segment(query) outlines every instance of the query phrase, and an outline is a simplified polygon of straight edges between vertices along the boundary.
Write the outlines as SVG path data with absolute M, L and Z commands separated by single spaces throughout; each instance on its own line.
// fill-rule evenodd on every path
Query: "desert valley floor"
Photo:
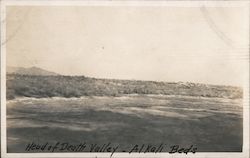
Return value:
M 42 143 L 68 142 L 75 143 L 83 142 L 92 143 L 102 143 L 111 142 L 114 144 L 119 144 L 123 150 L 130 149 L 133 144 L 149 144 L 156 145 L 162 143 L 173 145 L 177 144 L 183 146 L 194 145 L 198 146 L 198 151 L 214 152 L 217 151 L 242 151 L 242 145 L 243 130 L 242 119 L 242 99 L 229 99 L 221 98 L 169 95 L 124 95 L 119 97 L 105 96 L 88 96 L 77 98 L 62 98 L 58 97 L 46 98 L 34 98 L 22 97 L 7 101 L 7 140 L 8 152 L 25 152 L 26 145 L 31 142 Z

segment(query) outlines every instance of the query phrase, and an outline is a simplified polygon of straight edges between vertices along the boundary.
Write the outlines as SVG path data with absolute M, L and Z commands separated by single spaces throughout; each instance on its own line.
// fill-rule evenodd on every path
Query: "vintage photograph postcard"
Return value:
M 250 1 L 43 1 L 9 1 L 3 0 L 1 4 L 1 157 L 5 158 L 14 157 L 58 157 L 123 158 L 135 157 L 140 158 L 150 157 L 159 158 L 172 157 L 205 158 L 249 158 L 249 35 Z

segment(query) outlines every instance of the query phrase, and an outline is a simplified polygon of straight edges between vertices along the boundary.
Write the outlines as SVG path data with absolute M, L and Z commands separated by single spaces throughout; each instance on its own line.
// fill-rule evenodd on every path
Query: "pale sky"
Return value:
M 249 14 L 248 6 L 244 7 L 157 7 L 115 6 L 80 6 L 76 7 L 58 6 L 43 6 L 30 7 L 18 6 L 20 7 L 9 6 L 7 9 L 7 21 L 7 66 L 13 66 L 28 67 L 35 66 L 58 73 L 66 75 L 82 75 L 99 78 L 132 79 L 144 80 L 196 82 L 213 84 L 234 85 L 241 85 L 245 77 L 249 59 L 248 53 L 249 37 Z

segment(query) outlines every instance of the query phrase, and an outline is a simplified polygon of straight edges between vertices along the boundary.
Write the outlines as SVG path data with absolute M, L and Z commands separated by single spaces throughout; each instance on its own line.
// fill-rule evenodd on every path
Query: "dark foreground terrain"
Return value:
M 124 95 L 116 97 L 112 96 L 86 96 L 78 98 L 31 98 L 25 97 L 13 99 L 7 101 L 7 140 L 8 152 L 25 152 L 26 145 L 32 142 L 41 144 L 48 142 L 51 144 L 58 142 L 68 142 L 72 144 L 76 144 L 83 142 L 90 144 L 96 143 L 101 145 L 109 142 L 120 145 L 119 151 L 128 150 L 134 145 L 148 144 L 155 145 L 162 143 L 169 145 L 176 145 L 184 146 L 195 145 L 199 151 L 213 152 L 218 151 L 236 151 L 238 152 L 242 150 L 242 134 L 243 130 L 242 119 L 242 99 L 219 98 L 195 96 L 167 95 L 157 95 L 138 94 L 134 95 Z
M 213 152 L 238 151 L 242 151 L 242 135 L 243 131 L 242 110 L 242 89 L 238 87 L 200 84 L 195 83 L 142 81 L 132 80 L 99 79 L 82 76 L 63 76 L 35 68 L 31 68 L 26 71 L 26 69 L 18 69 L 19 71 L 7 75 L 7 142 L 8 152 L 24 152 L 29 143 L 33 143 L 41 145 L 48 143 L 53 146 L 58 142 L 62 143 L 66 142 L 75 145 L 85 141 L 88 145 L 96 143 L 101 146 L 110 142 L 113 145 L 120 145 L 118 151 L 129 151 L 136 144 L 154 145 L 158 146 L 162 143 L 167 146 L 163 151 L 168 151 L 170 146 L 175 145 L 188 148 L 191 145 L 197 147 L 199 151 Z M 41 152 L 41 150 L 33 150 L 32 152 Z

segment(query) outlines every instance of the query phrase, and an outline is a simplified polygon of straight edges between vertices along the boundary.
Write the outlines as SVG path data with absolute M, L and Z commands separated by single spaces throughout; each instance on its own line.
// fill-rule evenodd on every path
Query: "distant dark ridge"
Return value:
M 36 67 L 25 68 L 21 67 L 7 67 L 7 74 L 14 74 L 27 75 L 42 76 L 54 76 L 59 75 L 59 74 L 49 71 Z
M 194 96 L 209 97 L 230 98 L 234 99 L 238 98 L 242 98 L 243 94 L 243 90 L 239 87 L 227 86 L 211 85 L 179 82 L 175 83 L 149 81 L 129 80 L 103 79 L 99 79 L 82 76 L 53 76 L 48 76 L 24 75 L 16 74 L 7 74 L 7 99 L 13 99 L 16 97 L 33 97 L 37 98 L 56 97 L 64 97 L 68 98 L 70 97 L 93 96 L 120 96 L 126 94 L 152 94 L 173 95 Z

